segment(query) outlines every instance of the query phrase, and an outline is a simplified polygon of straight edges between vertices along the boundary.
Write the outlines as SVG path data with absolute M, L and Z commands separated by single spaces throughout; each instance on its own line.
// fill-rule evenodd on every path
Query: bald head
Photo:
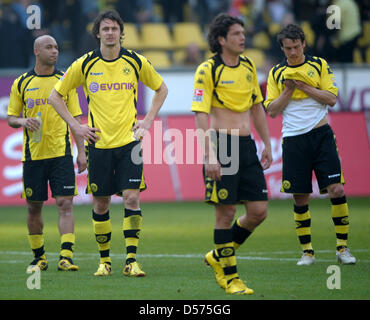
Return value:
M 34 49 L 38 49 L 41 47 L 39 46 L 44 46 L 46 44 L 53 43 L 51 44 L 56 44 L 56 43 L 55 39 L 51 36 L 47 35 L 44 35 L 37 37 L 34 42 Z
M 55 39 L 52 37 L 48 35 L 43 35 L 35 39 L 34 44 L 34 53 L 36 58 L 36 62 L 40 64 L 46 65 L 48 66 L 55 65 L 57 61 L 59 51 L 58 50 L 58 46 Z

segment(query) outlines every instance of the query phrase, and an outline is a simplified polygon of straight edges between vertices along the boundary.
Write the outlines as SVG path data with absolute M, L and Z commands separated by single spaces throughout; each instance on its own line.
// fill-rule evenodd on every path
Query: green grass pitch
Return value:
M 211 269 L 203 264 L 203 255 L 213 247 L 214 212 L 212 207 L 200 202 L 170 203 L 142 203 L 143 227 L 138 252 L 138 260 L 148 275 L 144 278 L 127 278 L 122 275 L 125 248 L 122 231 L 123 205 L 111 205 L 112 235 L 111 250 L 113 273 L 110 277 L 99 278 L 92 276 L 97 268 L 99 259 L 91 219 L 91 206 L 75 206 L 75 226 L 76 240 L 74 261 L 81 269 L 77 272 L 58 272 L 56 264 L 59 253 L 60 240 L 57 225 L 58 216 L 55 206 L 46 206 L 43 211 L 45 246 L 50 269 L 41 273 L 41 288 L 30 290 L 26 285 L 29 275 L 25 271 L 33 257 L 27 241 L 26 207 L 0 207 L 0 300 L 62 299 L 75 300 L 107 299 L 114 300 L 256 300 L 339 300 L 343 299 L 370 300 L 370 198 L 348 198 L 350 212 L 349 247 L 358 260 L 356 265 L 340 266 L 340 289 L 327 289 L 327 279 L 332 275 L 326 271 L 330 265 L 337 265 L 335 257 L 335 236 L 328 199 L 312 199 L 310 205 L 312 220 L 312 240 L 316 255 L 316 264 L 309 267 L 297 267 L 296 263 L 300 256 L 300 248 L 295 232 L 291 200 L 273 200 L 269 202 L 269 216 L 237 252 L 239 274 L 256 293 L 251 296 L 229 296 L 216 284 Z M 243 214 L 243 206 L 238 206 L 237 216 Z

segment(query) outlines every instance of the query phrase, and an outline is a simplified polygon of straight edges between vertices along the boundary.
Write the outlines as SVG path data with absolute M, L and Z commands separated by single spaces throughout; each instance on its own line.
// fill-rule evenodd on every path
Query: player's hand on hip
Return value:
M 205 176 L 210 178 L 215 181 L 221 180 L 221 166 L 218 162 L 216 163 L 206 163 L 205 166 Z
M 145 135 L 148 131 L 150 129 L 151 123 L 148 123 L 143 120 L 138 120 L 136 124 L 134 125 L 132 129 L 134 133 L 134 138 L 137 140 L 142 140 Z

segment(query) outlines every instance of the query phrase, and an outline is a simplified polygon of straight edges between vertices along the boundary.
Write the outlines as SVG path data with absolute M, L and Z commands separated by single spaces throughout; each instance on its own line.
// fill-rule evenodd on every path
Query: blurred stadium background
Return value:
M 6 122 L 7 108 L 12 81 L 22 73 L 31 69 L 34 63 L 32 44 L 35 37 L 46 33 L 54 36 L 61 48 L 57 67 L 65 71 L 72 61 L 86 52 L 95 48 L 96 44 L 90 33 L 92 22 L 99 11 L 108 8 L 117 8 L 125 23 L 125 35 L 123 46 L 137 51 L 149 58 L 164 78 L 169 88 L 169 95 L 150 134 L 144 141 L 144 153 L 146 160 L 145 174 L 149 188 L 143 195 L 143 201 L 197 201 L 203 199 L 203 185 L 201 173 L 201 164 L 197 162 L 197 143 L 188 145 L 184 138 L 188 129 L 194 129 L 195 125 L 190 109 L 193 90 L 193 76 L 196 66 L 211 55 L 207 48 L 206 38 L 208 24 L 217 13 L 225 11 L 244 19 L 246 27 L 246 54 L 254 60 L 258 69 L 258 75 L 263 94 L 265 94 L 266 76 L 269 69 L 284 57 L 275 39 L 277 33 L 283 25 L 292 22 L 300 24 L 306 33 L 308 48 L 307 53 L 325 58 L 332 67 L 340 93 L 339 100 L 335 107 L 330 109 L 329 119 L 336 133 L 339 151 L 342 158 L 344 174 L 347 181 L 346 191 L 349 196 L 370 196 L 370 150 L 369 146 L 370 124 L 370 0 L 303 0 L 299 1 L 289 0 L 99 0 L 18 1 L 0 0 L 0 37 L 2 41 L 0 52 L 0 154 L 0 205 L 21 205 L 22 176 L 21 157 L 22 131 L 9 128 Z M 268 118 L 273 146 L 274 163 L 266 174 L 271 199 L 285 197 L 280 193 L 281 165 L 281 118 L 274 119 Z M 26 25 L 28 15 L 26 10 L 29 5 L 38 5 L 41 9 L 41 29 L 29 30 Z M 341 9 L 340 29 L 328 29 L 326 23 L 329 16 L 327 9 L 333 3 Z M 140 86 L 139 91 L 138 112 L 143 114 L 153 93 Z M 90 198 L 84 194 L 87 173 L 78 177 L 79 195 L 76 199 L 76 203 L 89 203 Z M 87 107 L 82 90 L 79 90 L 81 107 L 86 115 Z M 184 149 L 194 151 L 195 156 L 191 159 L 185 155 Z M 160 143 L 159 147 L 152 147 L 154 142 Z M 313 195 L 319 197 L 317 188 Z M 262 146 L 257 137 L 257 145 Z

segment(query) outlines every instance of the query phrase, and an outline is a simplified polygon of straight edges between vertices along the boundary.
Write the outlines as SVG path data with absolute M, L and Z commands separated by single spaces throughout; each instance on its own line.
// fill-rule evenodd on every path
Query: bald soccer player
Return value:
M 52 196 L 55 200 L 59 214 L 59 221 L 58 225 L 61 238 L 60 256 L 57 265 L 58 270 L 67 271 L 78 271 L 78 266 L 73 263 L 73 246 L 75 241 L 73 207 L 73 198 L 77 193 L 72 152 L 72 146 L 69 127 L 55 111 L 50 104 L 48 98 L 52 89 L 63 73 L 55 68 L 59 53 L 58 46 L 54 38 L 45 34 L 37 38 L 34 43 L 34 53 L 36 60 L 34 68 L 18 77 L 12 85 L 8 110 L 8 123 L 10 127 L 15 128 L 23 127 L 23 188 L 22 197 L 26 200 L 27 212 L 28 239 L 35 258 L 27 268 L 27 273 L 37 269 L 46 270 L 48 266 L 44 244 L 42 210 L 43 204 L 48 198 L 48 185 L 50 185 Z M 71 90 L 65 97 L 65 102 L 74 118 L 80 122 L 81 111 L 76 90 Z M 77 160 L 79 173 L 86 169 L 86 157 L 83 145 L 83 140 L 77 137 L 76 141 L 78 152 Z

